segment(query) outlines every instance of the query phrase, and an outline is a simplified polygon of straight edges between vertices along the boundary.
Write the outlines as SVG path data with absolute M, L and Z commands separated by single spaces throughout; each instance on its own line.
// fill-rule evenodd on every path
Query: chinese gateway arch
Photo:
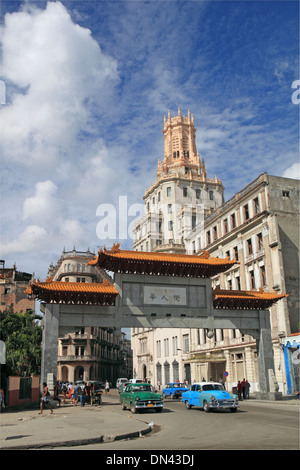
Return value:
M 101 283 L 79 283 L 54 281 L 50 278 L 43 282 L 38 281 L 31 284 L 28 292 L 41 301 L 44 320 L 41 379 L 45 380 L 48 373 L 57 375 L 57 352 L 58 338 L 69 332 L 87 326 L 126 328 L 204 328 L 209 330 L 235 328 L 254 337 L 257 343 L 260 396 L 267 399 L 274 390 L 272 379 L 274 368 L 269 308 L 272 304 L 286 295 L 260 291 L 241 291 L 212 289 L 211 277 L 228 269 L 237 262 L 229 259 L 212 258 L 205 252 L 202 256 L 120 250 L 117 244 L 110 250 L 100 250 L 97 257 L 88 263 L 102 270 L 114 273 L 113 282 L 105 281 Z

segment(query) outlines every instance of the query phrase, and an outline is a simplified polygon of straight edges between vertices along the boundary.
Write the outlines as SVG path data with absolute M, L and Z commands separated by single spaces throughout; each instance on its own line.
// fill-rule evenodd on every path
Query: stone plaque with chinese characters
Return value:
M 145 285 L 144 288 L 144 305 L 155 305 L 186 306 L 187 304 L 186 287 L 173 287 L 157 286 L 153 285 L 149 286 Z

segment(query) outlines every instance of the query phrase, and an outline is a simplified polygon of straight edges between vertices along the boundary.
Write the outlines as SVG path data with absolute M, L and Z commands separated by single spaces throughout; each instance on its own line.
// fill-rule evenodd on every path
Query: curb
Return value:
M 22 450 L 39 449 L 57 447 L 69 447 L 86 445 L 104 443 L 112 442 L 122 440 L 138 438 L 147 434 L 153 430 L 154 425 L 147 425 L 149 426 L 145 429 L 115 436 L 103 435 L 95 438 L 81 439 L 74 440 L 68 441 L 63 441 L 47 443 L 35 444 L 30 444 L 15 446 L 6 447 L 2 447 L 1 450 Z

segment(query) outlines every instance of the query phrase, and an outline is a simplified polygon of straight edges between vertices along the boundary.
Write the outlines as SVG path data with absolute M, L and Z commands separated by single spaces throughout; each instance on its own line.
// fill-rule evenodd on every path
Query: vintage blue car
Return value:
M 193 406 L 202 407 L 206 413 L 207 412 L 213 409 L 230 409 L 231 412 L 236 412 L 237 408 L 239 407 L 237 395 L 231 394 L 226 391 L 220 383 L 214 382 L 200 382 L 198 383 L 194 383 L 189 391 L 183 393 L 181 398 L 187 409 L 189 409 Z
M 163 398 L 170 397 L 171 399 L 176 398 L 180 398 L 183 392 L 185 392 L 189 390 L 190 389 L 184 385 L 186 384 L 178 382 L 174 382 L 172 383 L 168 383 L 166 387 L 166 388 L 163 389 L 162 394 Z

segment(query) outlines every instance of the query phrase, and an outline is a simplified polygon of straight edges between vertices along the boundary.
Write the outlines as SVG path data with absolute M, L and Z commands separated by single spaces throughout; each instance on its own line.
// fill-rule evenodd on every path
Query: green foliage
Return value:
M 6 350 L 6 363 L 10 374 L 24 376 L 36 375 L 40 374 L 41 355 L 42 329 L 39 323 L 41 317 L 37 315 L 32 311 L 28 311 L 24 314 L 14 312 L 12 307 L 5 309 L 2 313 L 0 310 L 0 339 L 5 342 Z

